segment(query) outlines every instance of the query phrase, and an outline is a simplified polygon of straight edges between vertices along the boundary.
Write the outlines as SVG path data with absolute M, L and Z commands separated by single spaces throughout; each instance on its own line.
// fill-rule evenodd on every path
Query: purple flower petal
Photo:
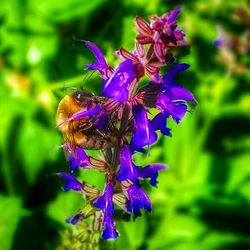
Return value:
M 173 100 L 178 100 L 190 102 L 196 102 L 195 98 L 194 97 L 191 92 L 190 92 L 186 89 L 181 86 L 175 84 L 171 84 L 173 85 L 170 85 L 165 88 L 166 90 L 166 94 Z
M 73 173 L 77 168 L 79 166 L 85 168 L 89 166 L 90 165 L 89 161 L 89 157 L 81 147 L 76 147 L 75 151 L 68 142 L 67 144 L 64 145 L 64 149 L 68 152 L 69 156 L 68 156 L 70 163 L 70 169 L 72 169 Z
M 97 106 L 96 106 L 91 109 L 85 110 L 78 112 L 73 115 L 67 120 L 64 122 L 68 122 L 72 120 L 82 119 L 88 117 L 96 117 L 102 110 L 102 108 Z
M 185 103 L 183 101 L 175 100 L 171 100 L 169 96 L 167 94 L 161 93 L 160 93 L 157 98 L 156 107 L 162 111 L 163 111 L 171 115 L 177 124 L 181 119 L 182 119 L 187 111 L 187 107 Z
M 165 112 L 162 112 L 158 114 L 152 119 L 151 124 L 152 128 L 154 131 L 159 130 L 161 131 L 161 133 L 167 136 L 171 136 L 170 129 L 166 127 L 166 121 L 169 116 L 169 113 Z
M 173 80 L 179 72 L 184 71 L 188 68 L 189 68 L 190 65 L 186 64 L 182 63 L 184 64 L 179 64 L 172 67 L 163 77 L 163 82 L 166 84 L 172 83 L 173 81 Z
M 119 235 L 115 228 L 114 221 L 112 215 L 107 213 L 104 213 L 103 220 L 103 228 L 102 237 L 104 240 L 113 239 L 117 238 Z
M 82 213 L 78 213 L 78 214 L 71 216 L 66 219 L 66 222 L 70 224 L 75 225 L 79 223 L 80 223 L 80 222 L 84 217 Z
M 81 192 L 82 190 L 82 183 L 77 180 L 73 175 L 66 173 L 57 173 L 58 176 L 65 180 L 65 184 L 63 188 L 65 190 L 63 191 L 73 190 L 77 192 Z
M 130 180 L 134 181 L 138 176 L 139 174 L 139 170 L 137 166 L 136 167 L 132 160 L 132 155 L 130 149 L 131 148 L 127 145 L 124 145 L 121 150 L 120 153 L 120 166 L 119 170 L 117 174 L 117 180 L 119 181 Z
M 187 107 L 186 104 L 182 103 L 171 103 L 169 106 L 168 110 L 175 122 L 178 123 L 182 120 L 185 115 L 187 111 Z
M 104 82 L 102 92 L 104 94 L 118 102 L 123 102 L 128 100 L 129 96 L 129 88 L 131 84 L 135 78 L 135 70 L 132 62 L 129 58 L 121 63 L 108 80 Z
M 147 146 L 149 146 L 154 143 L 157 139 L 157 135 L 155 131 L 151 128 L 150 122 L 147 116 L 147 112 L 146 109 L 141 106 L 137 107 L 133 107 L 133 113 L 135 121 L 135 124 L 136 130 L 132 138 L 131 143 L 133 150 L 141 151 L 142 147 Z
M 158 171 L 161 170 L 167 169 L 167 166 L 163 164 L 155 163 L 148 165 L 145 167 L 140 169 L 140 174 L 139 178 L 145 179 L 146 178 L 150 178 L 150 183 L 151 185 L 156 187 L 157 185 L 157 183 Z
M 151 202 L 148 196 L 145 191 L 138 186 L 134 184 L 130 185 L 125 191 L 127 195 L 128 200 L 127 209 L 128 211 L 133 213 L 135 217 L 139 216 L 140 214 L 140 209 L 144 209 L 150 212 L 151 212 L 152 208 Z
M 181 9 L 182 8 L 178 7 L 174 9 L 167 14 L 168 18 L 168 23 L 170 24 L 175 21 L 176 17 L 178 16 L 181 11 Z
M 92 64 L 88 64 L 86 65 L 86 69 L 91 70 L 95 70 L 99 71 L 100 75 L 105 79 L 107 79 L 108 75 L 108 70 L 109 72 L 110 68 L 105 59 L 104 55 L 100 49 L 93 43 L 89 41 L 88 40 L 85 44 L 91 51 L 94 54 L 96 58 L 95 62 Z
M 114 205 L 112 200 L 114 189 L 113 185 L 110 183 L 108 183 L 105 188 L 105 192 L 104 190 L 103 195 L 99 196 L 99 197 L 93 204 L 93 205 L 101 210 L 103 210 L 106 212 L 104 213 L 113 214 L 114 212 Z

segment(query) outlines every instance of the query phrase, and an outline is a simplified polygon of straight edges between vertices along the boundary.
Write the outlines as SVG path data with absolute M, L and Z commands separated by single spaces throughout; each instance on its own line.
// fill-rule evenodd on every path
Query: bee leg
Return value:
M 88 122 L 90 121 L 82 123 L 78 126 L 78 128 L 81 132 L 85 131 L 89 129 L 93 126 L 92 122 Z
M 100 131 L 100 130 L 96 128 L 96 132 L 103 137 L 107 137 L 107 134 L 102 131 Z
M 104 158 L 106 161 L 107 162 L 110 164 L 111 164 L 112 156 L 112 149 L 110 148 L 105 148 L 107 149 L 102 149 L 102 153 L 104 157 Z

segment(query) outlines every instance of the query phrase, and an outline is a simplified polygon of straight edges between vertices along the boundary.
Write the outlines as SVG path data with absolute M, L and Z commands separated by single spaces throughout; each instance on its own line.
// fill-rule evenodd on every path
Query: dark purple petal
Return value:
M 135 70 L 132 62 L 130 59 L 126 59 L 128 60 L 123 61 L 114 72 L 110 78 L 104 82 L 102 92 L 104 94 L 118 102 L 123 102 L 128 100 L 129 94 L 129 88 L 131 84 L 135 78 Z
M 87 117 L 91 117 L 93 118 L 97 116 L 102 110 L 102 108 L 97 106 L 96 106 L 91 109 L 85 110 L 78 112 L 73 115 L 67 120 L 65 121 L 68 122 L 72 120 L 82 119 Z
M 178 123 L 182 120 L 185 115 L 187 111 L 187 107 L 186 104 L 182 103 L 171 103 L 168 108 L 168 112 L 169 112 L 176 123 Z
M 91 51 L 95 56 L 96 58 L 95 62 L 92 64 L 88 64 L 86 65 L 86 69 L 91 70 L 95 70 L 99 71 L 100 75 L 105 79 L 109 76 L 106 75 L 110 68 L 106 62 L 104 55 L 102 52 L 94 43 L 88 41 L 84 43 Z
M 175 84 L 171 84 L 173 85 L 166 86 L 166 94 L 173 100 L 178 100 L 190 102 L 196 102 L 195 98 L 194 97 L 191 92 L 181 86 Z
M 115 228 L 114 221 L 112 215 L 107 213 L 104 213 L 103 220 L 103 228 L 102 237 L 104 240 L 113 239 L 117 238 L 119 235 Z
M 173 80 L 179 72 L 184 71 L 188 68 L 189 68 L 190 65 L 186 64 L 182 63 L 184 64 L 179 64 L 172 67 L 163 77 L 163 82 L 166 84 L 173 83 Z
M 117 176 L 117 180 L 122 181 L 127 180 L 131 180 L 133 181 L 138 177 L 139 173 L 138 167 L 136 166 L 135 165 L 132 160 L 132 155 L 130 149 L 131 148 L 127 145 L 124 145 L 121 150 L 120 153 L 120 167 Z
M 176 123 L 178 123 L 184 116 L 187 111 L 187 107 L 185 103 L 183 101 L 175 100 L 171 100 L 169 96 L 167 94 L 161 93 L 160 93 L 157 98 L 156 107 L 162 111 L 163 111 L 167 113 L 172 116 Z
M 63 191 L 73 190 L 77 192 L 81 192 L 82 190 L 82 183 L 77 180 L 73 175 L 66 173 L 57 173 L 57 175 L 61 178 L 65 180 L 65 184 L 63 188 L 65 190 Z
M 167 166 L 163 164 L 155 163 L 153 164 L 148 165 L 145 167 L 140 169 L 140 174 L 139 178 L 145 179 L 146 178 L 150 178 L 150 184 L 153 186 L 157 186 L 157 183 L 158 171 L 161 170 L 167 169 Z
M 99 197 L 93 204 L 93 205 L 101 210 L 103 210 L 106 212 L 104 213 L 113 214 L 114 212 L 114 205 L 112 199 L 114 191 L 114 188 L 112 184 L 110 183 L 108 183 L 105 188 L 103 195 L 99 196 Z
M 85 168 L 83 167 L 88 167 L 90 163 L 89 162 L 89 157 L 81 147 L 76 147 L 75 151 L 68 142 L 67 144 L 64 145 L 64 149 L 68 152 L 69 156 L 68 156 L 70 163 L 70 169 L 72 169 L 73 173 L 77 168 L 79 166 Z
M 66 221 L 66 222 L 70 224 L 75 225 L 79 223 L 80 223 L 80 222 L 84 217 L 82 213 L 79 213 L 77 214 L 67 218 Z
M 175 21 L 176 17 L 178 16 L 181 11 L 181 9 L 182 8 L 178 7 L 174 9 L 167 14 L 168 18 L 168 23 L 170 24 Z
M 165 112 L 162 112 L 158 114 L 152 119 L 151 124 L 152 128 L 154 131 L 159 130 L 161 131 L 161 133 L 167 136 L 171 136 L 170 129 L 166 127 L 166 121 L 169 116 L 169 113 Z
M 151 202 L 148 196 L 145 191 L 138 186 L 133 184 L 127 188 L 125 192 L 126 192 L 127 196 L 129 203 L 128 201 L 127 207 L 128 211 L 133 213 L 135 217 L 139 216 L 140 214 L 140 209 L 144 209 L 150 212 L 151 212 L 152 208 Z
M 171 99 L 165 94 L 163 93 L 159 93 L 157 97 L 156 103 L 156 107 L 160 110 L 163 111 L 167 111 L 168 109 L 169 104 L 171 103 Z
M 146 109 L 141 106 L 137 107 L 133 107 L 133 114 L 134 115 L 136 131 L 132 137 L 131 143 L 133 150 L 141 151 L 142 147 L 147 146 L 149 146 L 154 143 L 157 139 L 157 135 L 155 131 L 153 130 L 151 126 L 148 118 Z

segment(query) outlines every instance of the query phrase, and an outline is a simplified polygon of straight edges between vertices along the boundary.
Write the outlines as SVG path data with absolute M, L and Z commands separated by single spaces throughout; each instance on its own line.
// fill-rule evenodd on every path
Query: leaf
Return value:
M 22 125 L 19 132 L 18 147 L 18 153 L 19 159 L 23 164 L 25 174 L 28 184 L 32 185 L 36 180 L 45 163 L 49 158 L 50 153 L 56 145 L 57 139 L 57 134 L 47 128 L 46 128 L 39 123 L 34 120 L 26 119 Z
M 49 217 L 54 220 L 64 224 L 66 227 L 67 223 L 65 222 L 67 218 L 77 213 L 80 209 L 84 207 L 84 201 L 82 197 L 78 194 L 74 192 L 66 192 L 62 191 L 53 202 L 52 202 L 47 206 L 47 210 L 46 212 Z
M 120 233 L 120 237 L 118 240 L 117 245 L 117 249 L 122 249 L 122 244 L 124 247 L 124 244 L 128 244 L 129 247 L 126 249 L 139 249 L 139 248 L 143 243 L 145 239 L 145 237 L 147 226 L 145 215 L 144 212 L 141 217 L 137 217 L 135 221 L 125 221 L 118 223 L 118 230 Z
M 12 244 L 14 237 L 15 232 L 18 226 L 18 224 L 24 213 L 24 211 L 22 208 L 21 200 L 19 198 L 12 196 L 13 197 L 8 197 L 1 195 L 0 196 L 0 222 L 1 220 L 0 227 L 0 249 L 7 250 L 11 249 Z

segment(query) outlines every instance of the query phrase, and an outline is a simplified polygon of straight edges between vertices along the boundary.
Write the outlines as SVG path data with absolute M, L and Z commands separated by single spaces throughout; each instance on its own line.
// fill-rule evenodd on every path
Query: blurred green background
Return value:
M 62 137 L 55 127 L 55 113 L 59 100 L 71 91 L 72 87 L 88 89 L 96 93 L 100 90 L 101 82 L 96 73 L 90 77 L 83 69 L 85 64 L 92 62 L 94 58 L 84 45 L 73 41 L 73 37 L 93 41 L 104 51 L 108 61 L 113 66 L 119 61 L 113 57 L 113 52 L 121 47 L 133 49 L 135 33 L 133 22 L 135 16 L 139 15 L 146 19 L 150 15 L 160 15 L 178 5 L 182 5 L 184 9 L 177 21 L 187 35 L 187 40 L 191 46 L 190 53 L 182 57 L 177 61 L 191 64 L 190 69 L 177 77 L 177 82 L 193 92 L 199 103 L 192 113 L 188 113 L 179 126 L 170 121 L 173 137 L 161 137 L 158 143 L 152 147 L 150 158 L 138 154 L 136 161 L 141 165 L 151 162 L 166 162 L 170 167 L 170 171 L 160 172 L 158 189 L 146 187 L 153 202 L 153 213 L 145 213 L 134 222 L 117 221 L 120 238 L 114 242 L 101 242 L 100 249 L 159 250 L 193 250 L 250 249 L 250 97 L 249 46 L 250 15 L 234 15 L 238 8 L 250 10 L 250 1 L 207 0 L 173 1 L 155 0 L 127 0 L 122 1 L 96 0 L 72 0 L 68 1 L 50 0 L 37 1 L 31 0 L 1 0 L 0 19 L 0 165 L 0 250 L 30 250 L 75 249 L 65 233 L 74 230 L 64 222 L 68 216 L 76 213 L 83 203 L 82 198 L 72 192 L 64 192 L 60 189 L 63 183 L 51 174 L 61 171 L 68 171 L 67 162 L 61 149 Z M 216 24 L 222 26 L 237 43 L 233 49 L 219 49 L 213 46 L 213 41 L 217 36 Z M 103 178 L 101 174 L 83 172 L 83 178 L 99 186 Z

